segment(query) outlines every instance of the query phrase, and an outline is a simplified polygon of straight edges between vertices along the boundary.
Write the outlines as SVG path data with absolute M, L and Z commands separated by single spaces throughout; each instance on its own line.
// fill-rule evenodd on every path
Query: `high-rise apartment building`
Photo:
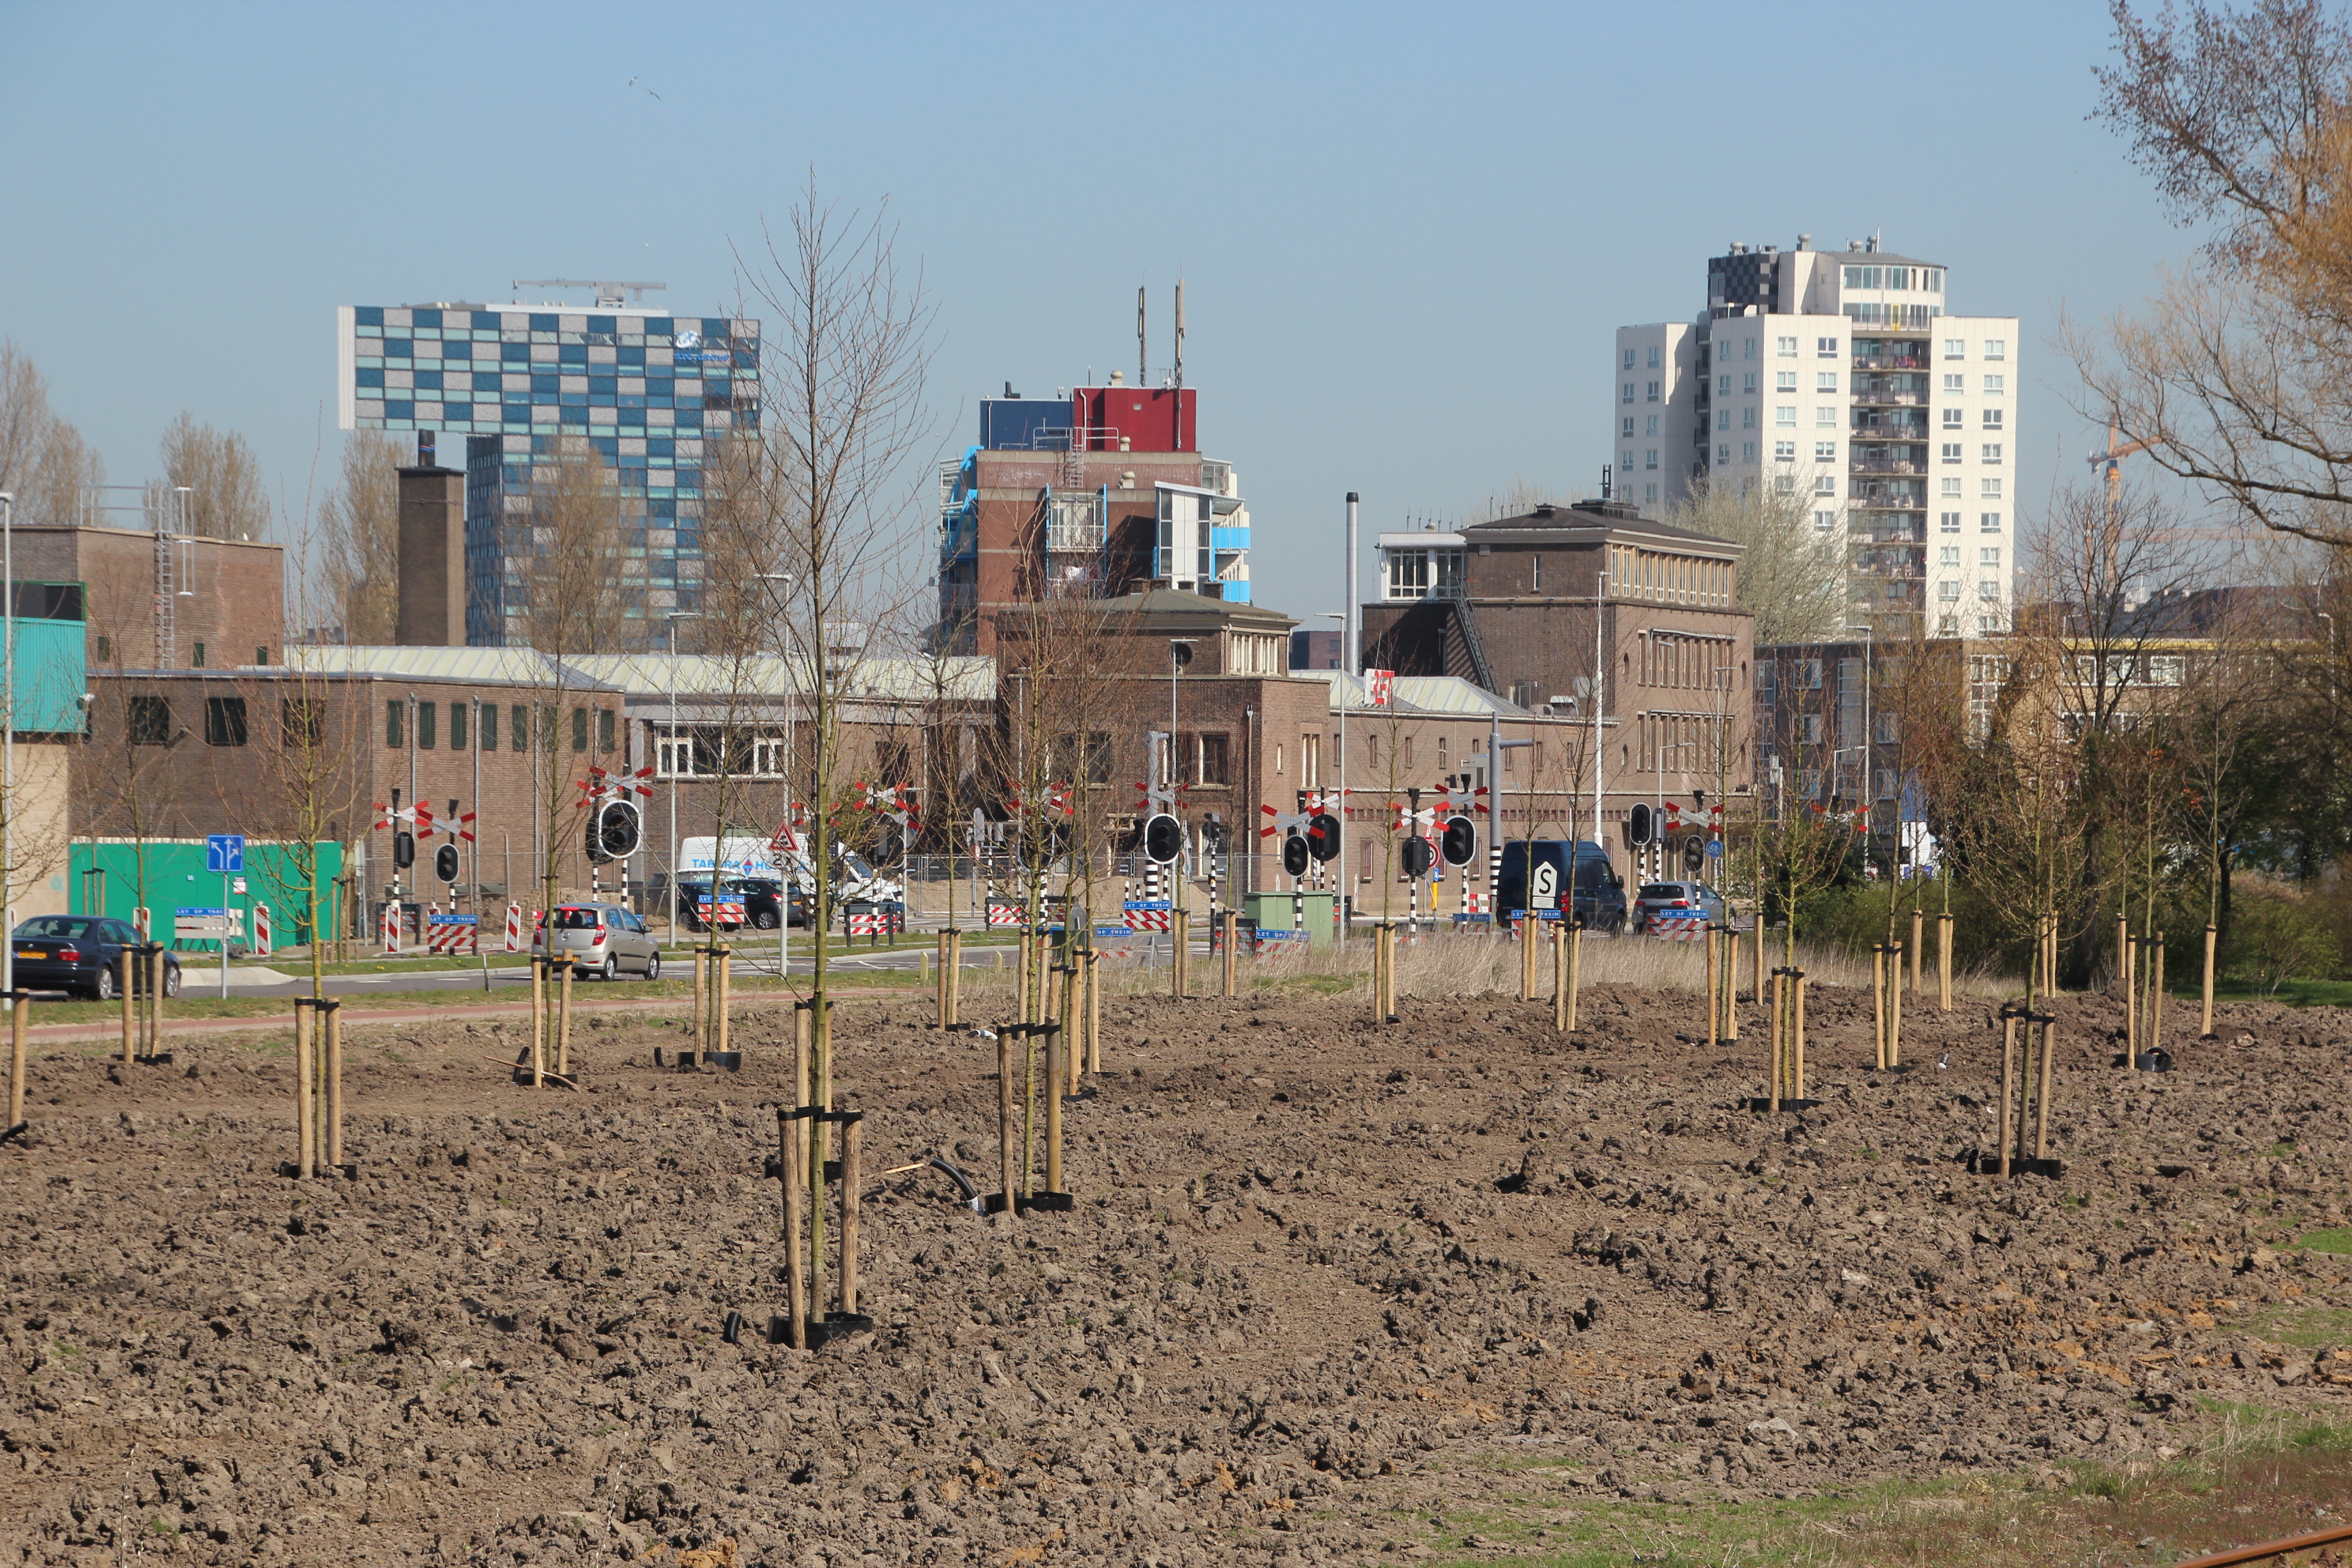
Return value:
M 1793 251 L 1735 244 L 1707 263 L 1707 308 L 1690 320 L 1619 329 L 1610 384 L 1614 495 L 1659 518 L 1700 484 L 1767 487 L 1781 495 L 1808 497 L 1816 526 L 1851 537 L 1858 616 L 1916 617 L 1931 635 L 1981 635 L 2007 628 L 2014 561 L 2020 342 L 2017 318 L 1948 314 L 1946 267 L 1879 250 L 1875 239 L 1821 252 L 1801 234 Z
M 702 468 L 713 444 L 760 424 L 760 321 L 742 318 L 690 318 L 602 299 L 593 310 L 551 304 L 339 307 L 337 322 L 340 427 L 457 434 L 466 437 L 466 634 L 469 645 L 494 646 L 521 642 L 525 572 L 534 495 L 548 460 L 568 443 L 583 443 L 610 468 L 622 532 L 625 626 L 616 630 L 615 647 L 659 644 L 667 614 L 695 609 L 701 581 Z

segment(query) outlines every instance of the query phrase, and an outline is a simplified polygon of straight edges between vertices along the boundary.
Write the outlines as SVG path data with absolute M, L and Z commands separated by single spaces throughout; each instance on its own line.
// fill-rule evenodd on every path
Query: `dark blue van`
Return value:
M 1601 846 L 1591 841 L 1538 840 L 1508 841 L 1504 844 L 1496 903 L 1503 920 L 1528 906 L 1530 859 L 1534 868 L 1534 907 L 1538 910 L 1561 908 L 1563 889 L 1575 917 L 1589 930 L 1613 932 L 1622 930 L 1626 918 L 1625 889 Z

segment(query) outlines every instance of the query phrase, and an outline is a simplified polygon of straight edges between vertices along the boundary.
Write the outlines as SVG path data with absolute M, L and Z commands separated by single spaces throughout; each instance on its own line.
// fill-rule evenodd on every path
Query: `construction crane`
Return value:
M 2119 432 L 2114 421 L 2110 421 L 2106 451 L 2091 455 L 2086 461 L 2095 470 L 2103 467 L 2110 523 L 2119 520 L 2121 513 L 2121 462 L 2126 457 L 2148 450 L 2153 443 L 2143 439 L 2118 444 Z M 2169 542 L 2184 541 L 2220 541 L 2246 542 L 2263 537 L 2264 529 L 2235 527 L 2155 530 L 2144 535 L 2151 542 Z
M 641 303 L 646 289 L 666 289 L 666 283 L 656 281 L 618 281 L 549 279 L 513 280 L 512 287 L 519 289 L 530 287 L 556 288 L 584 288 L 593 289 L 596 306 L 600 308 L 621 307 L 624 303 L 623 293 L 625 289 L 633 294 L 636 302 Z
M 2104 465 L 2105 484 L 2111 516 L 2120 507 L 2121 463 L 2124 458 L 2147 450 L 2150 444 L 2147 440 L 2137 440 L 2117 446 L 2119 431 L 2115 422 L 2110 420 L 2106 450 L 2091 456 L 2086 461 L 2095 470 Z

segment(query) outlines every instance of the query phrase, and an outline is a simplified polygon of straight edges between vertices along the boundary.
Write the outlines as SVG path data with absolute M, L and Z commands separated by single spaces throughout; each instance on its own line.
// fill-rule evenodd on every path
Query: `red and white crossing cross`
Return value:
M 1278 812 L 1275 806 L 1262 804 L 1260 808 L 1263 815 L 1272 819 L 1272 824 L 1260 826 L 1261 838 L 1284 835 L 1295 830 L 1305 830 L 1311 819 L 1308 814 L 1286 814 Z
M 418 836 L 429 837 L 435 831 L 435 815 L 428 802 L 419 801 L 411 810 L 410 818 L 414 823 Z
M 477 813 L 466 812 L 457 816 L 450 821 L 449 829 L 453 837 L 467 843 L 475 843 L 477 839 L 474 825 L 477 819 Z

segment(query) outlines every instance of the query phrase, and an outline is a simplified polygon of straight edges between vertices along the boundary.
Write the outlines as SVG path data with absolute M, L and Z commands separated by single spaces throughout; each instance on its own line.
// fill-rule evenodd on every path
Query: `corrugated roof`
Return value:
M 803 662 L 767 655 L 740 661 L 708 655 L 655 653 L 582 657 L 572 664 L 633 696 L 667 697 L 673 693 L 707 697 L 727 695 L 779 697 L 811 689 Z M 963 656 L 928 658 L 850 655 L 835 661 L 849 696 L 919 700 L 942 697 L 950 700 L 986 701 L 995 694 L 995 664 L 989 658 Z
M 793 662 L 769 655 L 739 662 L 706 654 L 584 655 L 565 660 L 563 684 L 572 689 L 614 690 L 635 697 L 713 696 L 782 697 L 809 689 L 810 681 L 793 679 Z M 533 649 L 514 647 L 425 647 L 293 644 L 285 649 L 288 665 L 313 673 L 543 686 L 556 681 L 555 661 Z M 995 694 L 994 661 L 971 656 L 938 658 L 850 657 L 839 662 L 847 696 L 912 701 L 943 695 L 950 700 L 987 701 Z
M 285 662 L 306 672 L 539 686 L 554 684 L 557 678 L 553 661 L 534 649 L 516 647 L 427 647 L 298 644 L 284 647 Z M 574 687 L 604 684 L 577 668 L 562 684 Z
M 1423 714 L 1496 715 L 1505 718 L 1527 718 L 1529 711 L 1467 680 L 1453 677 L 1398 677 L 1393 682 L 1393 699 L 1400 711 Z M 1332 694 L 1329 706 L 1335 709 L 1344 706 L 1351 712 L 1382 712 L 1370 702 L 1362 679 L 1340 671 L 1300 672 L 1328 677 Z

